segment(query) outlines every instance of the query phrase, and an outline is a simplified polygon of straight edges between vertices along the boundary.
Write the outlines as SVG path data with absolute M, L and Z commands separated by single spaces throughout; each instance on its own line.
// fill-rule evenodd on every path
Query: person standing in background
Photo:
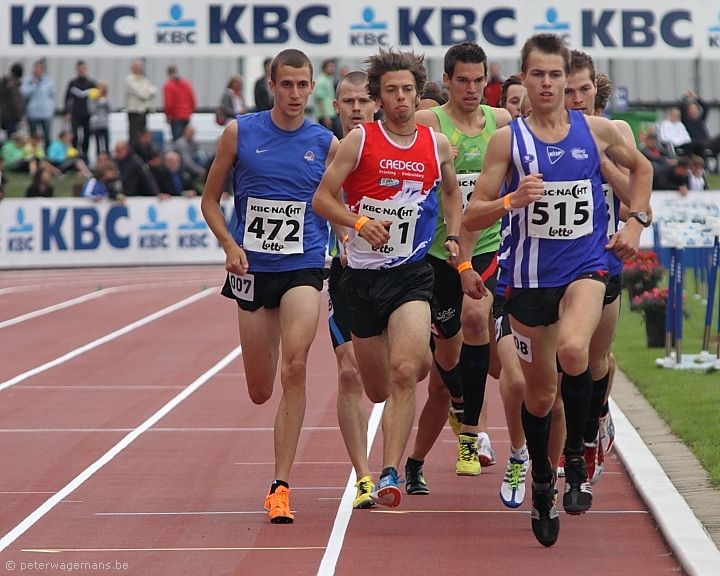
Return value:
M 188 79 L 179 76 L 176 65 L 169 65 L 167 71 L 168 75 L 168 79 L 164 86 L 164 103 L 166 119 L 171 128 L 172 140 L 175 141 L 183 134 L 185 127 L 189 124 L 191 115 L 196 111 L 196 96 L 192 85 Z
M 20 88 L 23 71 L 23 66 L 19 63 L 14 63 L 11 67 L 9 74 L 0 79 L 0 128 L 6 131 L 6 137 L 8 138 L 17 131 L 18 125 L 22 119 L 25 109 L 25 101 L 20 92 Z
M 501 75 L 500 65 L 495 62 L 490 64 L 489 69 L 489 77 L 484 91 L 484 95 L 487 105 L 494 107 L 498 107 L 501 96 L 501 92 L 504 79 Z
M 33 73 L 25 77 L 19 91 L 27 101 L 26 108 L 26 114 L 30 133 L 35 133 L 39 125 L 43 129 L 46 148 L 50 143 L 54 110 L 55 88 L 51 78 L 45 71 L 45 65 L 44 60 L 39 60 L 34 64 Z
M 333 107 L 333 103 L 335 96 L 334 82 L 335 60 L 324 60 L 322 67 L 322 74 L 319 75 L 315 83 L 314 94 L 316 117 L 317 122 L 334 133 L 338 138 L 342 138 L 342 126 L 340 120 Z
M 226 124 L 233 120 L 237 115 L 241 115 L 247 112 L 242 94 L 242 89 L 243 81 L 241 75 L 234 75 L 229 78 L 226 90 L 221 99 L 221 106 L 223 110 Z
M 87 66 L 85 60 L 78 60 L 76 65 L 77 77 L 70 81 L 67 88 L 65 98 L 65 120 L 70 122 L 73 136 L 72 146 L 78 150 L 83 158 L 87 158 L 90 136 L 90 114 L 88 108 L 88 100 L 89 90 L 96 87 L 95 81 L 87 77 Z M 82 128 L 82 141 L 78 136 Z
M 270 72 L 271 70 L 272 58 L 266 58 L 263 63 L 264 69 L 264 75 L 257 79 L 254 89 L 255 107 L 257 112 L 272 109 L 274 102 L 274 97 L 269 88 Z
M 96 140 L 97 155 L 103 154 L 109 154 L 110 150 L 109 143 L 109 115 L 113 111 L 114 105 L 107 95 L 107 83 L 101 80 L 97 82 L 96 92 L 91 90 L 89 93 L 88 108 L 90 115 L 90 129 Z
M 126 93 L 126 107 L 128 118 L 129 142 L 134 143 L 137 139 L 141 129 L 146 127 L 146 117 L 148 113 L 154 111 L 153 99 L 158 92 L 158 88 L 143 74 L 143 62 L 140 60 L 134 60 L 131 67 L 132 73 L 126 77 L 125 85 Z

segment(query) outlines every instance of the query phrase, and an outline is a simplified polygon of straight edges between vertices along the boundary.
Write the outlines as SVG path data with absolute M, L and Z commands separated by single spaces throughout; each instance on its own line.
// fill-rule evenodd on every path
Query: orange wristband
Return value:
M 355 230 L 359 233 L 361 229 L 364 224 L 370 220 L 370 218 L 366 216 L 361 216 L 356 222 L 354 226 Z
M 503 202 L 503 206 L 507 211 L 511 211 L 513 208 L 511 204 L 510 197 L 511 193 L 509 193 L 505 195 Z
M 348 243 L 349 237 L 347 234 L 343 237 L 342 242 L 344 244 Z
M 461 273 L 466 270 L 472 269 L 473 267 L 472 263 L 469 261 L 465 261 L 458 265 L 457 269 L 458 273 Z

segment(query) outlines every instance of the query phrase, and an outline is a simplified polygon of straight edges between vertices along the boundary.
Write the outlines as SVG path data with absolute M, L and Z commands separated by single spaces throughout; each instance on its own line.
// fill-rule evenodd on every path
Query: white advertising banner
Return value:
M 179 198 L 163 201 L 152 198 L 129 198 L 122 204 L 105 200 L 98 202 L 75 198 L 19 199 L 10 198 L 0 202 L 0 269 L 17 268 L 176 264 L 205 264 L 226 262 L 224 252 L 200 214 L 200 198 Z M 232 200 L 221 204 L 230 230 L 234 230 L 236 221 Z
M 136 1 L 96 0 L 92 2 L 8 0 L 0 5 L 0 49 L 4 55 L 30 56 L 66 55 L 70 57 L 174 55 L 221 56 L 269 55 L 290 47 L 301 49 L 311 56 L 367 56 L 380 46 L 414 50 L 440 58 L 450 45 L 468 40 L 479 42 L 492 56 L 516 57 L 526 37 L 541 31 L 562 34 L 569 46 L 603 58 L 720 58 L 720 7 L 715 0 L 637 0 L 631 4 L 624 0 L 483 3 L 460 0 L 435 0 L 431 2 L 382 2 L 370 0 L 356 4 L 340 0 L 302 0 L 239 2 L 212 0 L 187 1 L 170 0 Z

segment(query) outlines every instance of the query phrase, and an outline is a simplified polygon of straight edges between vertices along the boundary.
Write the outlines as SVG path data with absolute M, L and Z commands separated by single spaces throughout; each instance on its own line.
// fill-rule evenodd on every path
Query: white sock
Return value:
M 522 446 L 524 447 L 517 449 L 511 446 L 511 455 L 518 459 L 525 460 L 529 460 L 529 455 L 526 444 Z

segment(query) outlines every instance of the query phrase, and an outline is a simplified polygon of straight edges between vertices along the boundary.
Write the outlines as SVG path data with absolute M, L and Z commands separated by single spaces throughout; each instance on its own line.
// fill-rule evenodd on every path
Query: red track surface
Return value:
M 68 571 L 32 563 L 108 563 L 122 573 L 142 575 L 210 574 L 214 575 L 317 574 L 351 468 L 336 421 L 336 368 L 324 318 L 311 352 L 308 379 L 308 409 L 291 482 L 294 525 L 271 525 L 261 506 L 272 476 L 272 427 L 280 391 L 265 406 L 254 406 L 247 397 L 241 358 L 234 360 L 57 504 L 0 553 L 0 570 L 9 573 L 7 561 L 30 574 L 64 574 Z M 474 479 L 454 475 L 456 452 L 453 434 L 447 427 L 425 464 L 430 496 L 405 496 L 399 508 L 353 511 L 335 573 L 345 575 L 382 573 L 463 574 L 574 574 L 589 571 L 617 575 L 655 575 L 679 571 L 617 458 L 609 457 L 602 480 L 595 486 L 593 511 L 578 518 L 561 514 L 561 538 L 551 550 L 537 544 L 530 529 L 529 501 L 517 512 L 505 510 L 497 496 L 509 448 L 496 382 L 488 383 L 490 433 L 499 463 Z M 47 500 L 235 348 L 238 342 L 235 305 L 214 293 L 116 339 L 0 391 L 0 538 L 6 535 Z M 106 287 L 136 286 L 0 329 L 0 383 L 223 281 L 223 273 L 216 268 L 135 269 L 4 273 L 0 281 L 0 322 Z M 381 432 L 370 453 L 371 470 L 380 470 Z M 418 412 L 426 396 L 423 383 L 418 388 Z M 97 570 L 77 568 L 73 571 L 88 574 Z

